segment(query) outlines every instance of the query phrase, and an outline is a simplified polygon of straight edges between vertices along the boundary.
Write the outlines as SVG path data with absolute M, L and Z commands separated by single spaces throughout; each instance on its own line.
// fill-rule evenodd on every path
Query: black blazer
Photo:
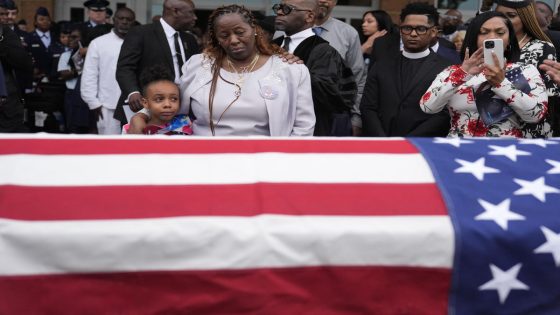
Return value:
M 20 39 L 9 27 L 0 25 L 3 40 L 0 41 L 0 60 L 4 73 L 6 87 L 8 95 L 7 103 L 0 106 L 0 132 L 23 132 L 23 114 L 24 110 L 21 100 L 20 88 L 18 86 L 18 82 L 14 76 L 14 72 L 26 73 L 30 75 L 32 71 L 32 60 L 30 56 L 23 47 Z
M 294 51 L 294 55 L 303 60 L 310 73 L 312 92 L 316 122 L 314 132 L 314 136 L 351 136 L 351 130 L 350 111 L 353 106 L 354 99 L 357 93 L 357 87 L 351 69 L 346 66 L 342 58 L 336 49 L 329 45 L 327 41 L 318 36 L 314 35 L 307 38 L 298 45 Z M 282 36 L 274 40 L 279 45 L 284 41 L 284 37 Z
M 120 51 L 116 73 L 116 78 L 122 93 L 115 112 L 115 118 L 122 122 L 126 122 L 122 106 L 129 94 L 135 91 L 141 91 L 139 81 L 139 77 L 143 70 L 157 64 L 163 65 L 173 74 L 175 74 L 172 53 L 163 28 L 160 21 L 155 23 L 139 26 L 132 28 L 125 38 Z M 180 32 L 180 36 L 183 44 L 185 60 L 188 60 L 191 56 L 200 52 L 200 49 L 194 36 L 184 32 Z
M 391 58 L 396 55 L 400 54 L 400 45 L 401 41 L 399 32 L 394 32 L 377 39 L 376 40 L 372 49 L 372 53 L 370 57 L 370 62 L 373 63 L 378 60 L 383 60 L 387 58 Z M 462 63 L 453 43 L 441 37 L 438 38 L 439 48 L 436 53 L 449 60 L 453 64 L 460 64 Z
M 462 64 L 459 53 L 455 49 L 451 49 L 446 46 L 444 46 L 440 45 L 438 50 L 436 53 L 441 56 L 443 57 L 453 64 Z
M 34 61 L 34 68 L 39 70 L 40 73 L 46 75 L 50 80 L 54 80 L 58 77 L 57 70 L 56 72 L 58 64 L 54 64 L 55 57 L 53 56 L 55 53 L 53 49 L 57 40 L 55 34 L 51 29 L 50 34 L 50 46 L 46 48 L 39 36 L 35 31 L 29 33 L 25 40 L 27 49 L 32 56 Z
M 360 106 L 362 118 L 364 136 L 381 137 L 405 136 L 412 137 L 427 137 L 446 136 L 450 128 L 450 119 L 446 110 L 434 115 L 424 113 L 420 108 L 420 100 L 437 75 L 451 63 L 433 52 L 431 52 L 412 80 L 413 84 L 405 91 L 401 91 L 401 76 L 400 72 L 401 56 L 399 55 L 392 58 L 384 58 L 382 62 L 378 61 L 372 68 L 368 76 Z

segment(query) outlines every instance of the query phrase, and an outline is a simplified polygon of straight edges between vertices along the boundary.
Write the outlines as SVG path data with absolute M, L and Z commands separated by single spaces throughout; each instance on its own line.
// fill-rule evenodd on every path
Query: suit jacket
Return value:
M 391 58 L 400 53 L 400 35 L 398 31 L 396 31 L 376 39 L 374 44 L 372 48 L 372 52 L 370 56 L 370 71 L 373 64 L 379 60 L 383 60 L 389 58 Z
M 50 31 L 50 39 L 51 41 L 49 47 L 45 47 L 45 46 L 37 33 L 34 31 L 29 33 L 25 40 L 27 47 L 27 49 L 32 56 L 34 61 L 34 68 L 39 70 L 39 72 L 47 76 L 51 80 L 55 80 L 58 76 L 56 69 L 57 69 L 57 64 L 53 63 L 55 58 L 53 55 L 57 53 L 54 51 L 56 40 L 55 33 L 52 31 Z
M 462 64 L 462 62 L 458 53 L 455 48 L 451 49 L 445 46 L 440 45 L 436 53 L 446 59 L 452 64 Z
M 450 119 L 447 112 L 443 111 L 435 115 L 424 114 L 419 106 L 421 98 L 438 74 L 451 63 L 431 51 L 419 70 L 411 80 L 416 84 L 411 84 L 406 91 L 401 91 L 401 55 L 386 59 L 375 64 L 369 74 L 360 107 L 362 112 L 363 132 L 364 136 L 391 137 L 395 136 L 424 137 L 447 136 L 450 128 Z
M 116 73 L 116 78 L 122 93 L 116 108 L 115 118 L 125 123 L 126 119 L 122 106 L 130 93 L 141 90 L 139 82 L 139 77 L 143 70 L 156 64 L 160 64 L 164 66 L 174 75 L 174 71 L 173 56 L 170 48 L 163 28 L 159 21 L 155 23 L 139 26 L 132 28 L 125 38 L 119 56 Z M 200 49 L 194 37 L 190 34 L 183 32 L 179 32 L 183 43 L 185 60 L 187 60 L 193 55 L 199 53 Z
M 392 33 L 377 39 L 372 49 L 372 53 L 370 57 L 370 62 L 373 63 L 379 59 L 391 58 L 396 55 L 400 54 L 400 32 L 394 32 Z M 439 48 L 436 53 L 448 60 L 453 64 L 458 64 L 462 63 L 453 43 L 441 37 L 438 38 Z
M 357 86 L 354 80 L 352 72 L 345 64 L 337 50 L 330 46 L 328 42 L 320 37 L 315 35 L 307 38 L 298 45 L 294 51 L 294 55 L 302 59 L 310 72 L 311 80 L 312 94 L 316 119 L 314 136 L 349 136 L 352 134 L 350 110 L 352 109 L 355 97 L 357 93 Z M 283 42 L 284 38 L 283 36 L 274 41 L 279 45 Z
M 315 122 L 311 93 L 311 89 L 309 72 L 305 66 L 300 64 L 289 65 L 276 56 L 272 56 L 272 70 L 267 76 L 259 80 L 260 91 L 257 92 L 264 100 L 268 115 L 270 132 L 271 136 L 312 136 Z M 212 79 L 211 67 L 214 61 L 199 54 L 192 57 L 185 65 L 185 73 L 181 79 L 181 104 L 180 113 L 188 114 L 192 103 L 193 105 L 192 112 L 200 119 L 208 119 L 208 105 L 209 93 L 196 93 L 202 89 L 209 90 Z M 212 135 L 209 130 L 195 135 Z M 193 124 L 195 133 L 197 124 L 196 119 Z M 196 102 L 191 102 L 191 98 L 196 98 Z
M 4 73 L 6 87 L 8 99 L 6 103 L 0 106 L 0 132 L 11 132 L 22 131 L 23 121 L 23 106 L 17 80 L 14 75 L 15 70 L 24 73 L 31 73 L 32 69 L 32 60 L 25 50 L 19 38 L 9 27 L 0 25 L 2 35 L 4 39 L 0 42 L 0 60 Z

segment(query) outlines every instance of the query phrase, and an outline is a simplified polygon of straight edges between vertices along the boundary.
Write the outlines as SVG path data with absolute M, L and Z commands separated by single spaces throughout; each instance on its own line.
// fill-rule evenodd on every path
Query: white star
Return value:
M 491 168 L 485 166 L 485 158 L 483 157 L 474 162 L 469 162 L 464 160 L 458 159 L 454 160 L 462 166 L 454 171 L 456 173 L 470 173 L 481 182 L 484 178 L 485 173 L 501 173 L 498 169 Z
M 535 249 L 534 253 L 548 253 L 552 254 L 555 261 L 557 267 L 560 267 L 560 233 L 558 234 L 547 228 L 548 227 L 541 226 L 541 230 L 544 234 L 547 241 L 536 249 Z
M 455 138 L 434 138 L 434 143 L 439 144 L 448 144 L 453 146 L 459 148 L 461 144 L 470 144 L 474 142 L 469 140 L 464 140 L 458 137 L 453 137 Z
M 517 213 L 511 211 L 510 208 L 511 200 L 507 199 L 503 201 L 497 205 L 492 204 L 482 199 L 478 199 L 479 204 L 484 208 L 485 212 L 480 214 L 475 217 L 475 220 L 493 221 L 497 224 L 504 230 L 508 230 L 508 221 L 519 220 L 525 220 L 525 217 Z
M 559 144 L 556 142 L 543 139 L 525 139 L 519 141 L 520 144 L 535 145 L 545 148 L 546 148 L 548 144 Z
M 548 159 L 545 161 L 553 166 L 553 167 L 551 170 L 547 171 L 547 174 L 560 174 L 560 161 L 557 161 Z
M 551 186 L 547 186 L 545 183 L 545 177 L 541 177 L 533 181 L 527 181 L 519 179 L 514 179 L 514 182 L 521 186 L 521 188 L 514 192 L 514 195 L 533 195 L 537 199 L 542 202 L 546 202 L 546 193 L 560 193 L 560 190 L 555 188 Z
M 494 150 L 495 151 L 488 153 L 491 155 L 499 155 L 504 156 L 508 158 L 513 161 L 517 161 L 517 156 L 527 156 L 532 154 L 526 151 L 517 150 L 516 146 L 515 145 L 511 145 L 506 147 L 502 147 L 493 145 L 489 145 L 490 148 Z
M 531 288 L 516 278 L 523 264 L 519 263 L 508 270 L 504 271 L 492 264 L 490 264 L 491 274 L 492 272 L 493 279 L 484 284 L 479 287 L 479 290 L 497 290 L 499 297 L 500 303 L 503 304 L 507 298 L 511 290 L 517 289 L 518 290 L 528 290 Z

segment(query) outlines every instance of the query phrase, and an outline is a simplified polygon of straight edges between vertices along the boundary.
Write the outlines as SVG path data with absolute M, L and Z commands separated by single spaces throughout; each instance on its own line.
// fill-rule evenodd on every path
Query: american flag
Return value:
M 558 314 L 560 306 L 560 147 L 559 140 L 367 139 L 213 139 L 170 137 L 81 137 L 42 135 L 0 137 L 0 314 L 448 314 Z

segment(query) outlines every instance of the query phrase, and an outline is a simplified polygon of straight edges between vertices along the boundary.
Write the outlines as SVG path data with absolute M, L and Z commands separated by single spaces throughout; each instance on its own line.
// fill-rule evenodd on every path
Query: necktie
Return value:
M 313 26 L 312 31 L 318 36 L 320 36 L 324 29 L 322 28 L 324 27 L 318 26 L 314 27 Z
M 49 47 L 50 45 L 50 40 L 48 35 L 46 34 L 42 34 L 40 38 L 41 40 L 45 46 L 45 47 Z
M 182 76 L 182 72 L 183 60 L 181 49 L 178 41 L 179 35 L 178 31 L 177 33 L 174 34 L 174 43 L 177 60 L 178 65 L 179 69 L 179 76 Z
M 282 48 L 287 51 L 289 51 L 289 46 L 291 39 L 289 36 L 287 36 L 284 38 L 284 42 Z

